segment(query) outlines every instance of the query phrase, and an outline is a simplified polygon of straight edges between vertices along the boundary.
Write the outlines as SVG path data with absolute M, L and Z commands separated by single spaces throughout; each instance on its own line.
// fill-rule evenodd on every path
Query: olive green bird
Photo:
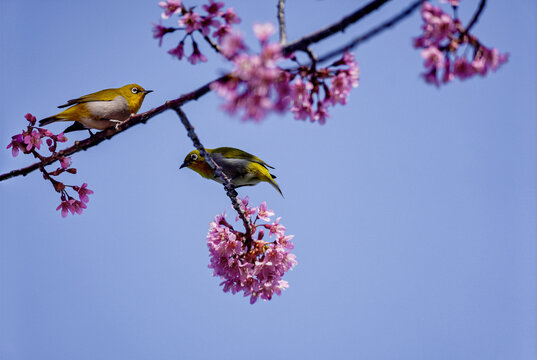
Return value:
M 63 132 L 69 132 L 78 130 L 91 129 L 102 130 L 114 125 L 118 126 L 122 122 L 128 120 L 130 116 L 136 114 L 140 108 L 145 96 L 153 90 L 146 90 L 138 84 L 129 84 L 119 88 L 106 89 L 70 100 L 65 104 L 58 106 L 58 108 L 68 108 L 57 114 L 43 119 L 39 121 L 40 127 L 58 121 L 74 121 L 74 123 Z
M 270 173 L 268 169 L 275 169 L 259 158 L 242 150 L 230 147 L 221 147 L 213 149 L 206 149 L 213 159 L 222 169 L 224 173 L 235 187 L 248 186 L 252 186 L 262 182 L 266 182 L 273 186 L 283 197 L 283 193 L 278 185 L 275 181 L 276 176 Z M 214 172 L 197 150 L 192 150 L 185 158 L 183 163 L 180 168 L 187 167 L 198 173 L 203 177 L 209 179 L 222 183 L 222 179 L 214 174 Z

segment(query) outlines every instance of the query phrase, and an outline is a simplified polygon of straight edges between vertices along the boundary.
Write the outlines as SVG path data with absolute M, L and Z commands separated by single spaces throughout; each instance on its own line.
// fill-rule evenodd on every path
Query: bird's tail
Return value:
M 284 197 L 282 192 L 280 188 L 276 182 L 275 182 L 273 178 L 277 177 L 269 173 L 268 181 L 280 194 L 283 198 Z
M 47 125 L 54 122 L 59 121 L 65 120 L 61 118 L 60 119 L 57 115 L 53 115 L 55 116 L 52 116 L 39 120 L 39 126 L 42 126 Z

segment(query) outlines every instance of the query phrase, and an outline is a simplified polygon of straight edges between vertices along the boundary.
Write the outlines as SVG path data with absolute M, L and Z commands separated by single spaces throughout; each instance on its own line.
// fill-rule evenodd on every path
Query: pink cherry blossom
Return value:
M 421 55 L 425 60 L 425 67 L 428 68 L 442 68 L 444 64 L 444 56 L 442 52 L 435 46 L 430 46 L 421 51 Z
M 262 202 L 258 208 L 258 218 L 265 221 L 270 221 L 270 217 L 275 215 L 275 213 L 271 210 L 268 209 L 266 205 L 266 202 Z
M 255 24 L 253 27 L 254 32 L 256 36 L 262 43 L 266 43 L 268 40 L 268 38 L 276 32 L 276 30 L 275 26 L 271 23 L 266 23 L 264 24 Z
M 222 25 L 211 35 L 218 39 L 219 44 L 222 44 L 223 39 L 228 35 L 231 34 L 231 26 L 227 25 Z
M 51 139 L 54 135 L 50 130 L 42 128 L 38 128 L 37 130 L 38 130 L 41 137 L 41 138 L 46 137 L 50 137 Z
M 77 191 L 79 195 L 80 201 L 84 202 L 82 203 L 87 203 L 89 202 L 89 198 L 88 195 L 90 195 L 94 193 L 93 191 L 87 188 L 87 183 L 83 183 L 81 187 L 80 188 L 76 187 L 74 187 L 75 191 Z
M 329 94 L 330 92 L 330 100 L 333 105 L 338 103 L 344 105 L 346 104 L 348 96 L 352 87 L 352 83 L 346 72 L 341 72 L 335 76 L 331 80 L 330 89 Z
M 291 85 L 292 92 L 291 96 L 293 100 L 291 110 L 294 114 L 295 119 L 304 119 L 313 117 L 313 111 L 312 107 L 313 101 L 311 94 L 311 90 L 314 88 L 312 83 L 308 81 L 304 81 L 298 76 Z
M 440 84 L 439 80 L 438 79 L 437 72 L 436 68 L 433 68 L 432 70 L 426 73 L 423 73 L 422 76 L 424 79 L 426 83 L 432 84 L 438 87 Z
M 213 0 L 209 0 L 209 4 L 207 6 L 206 4 L 202 6 L 205 11 L 211 16 L 222 16 L 223 12 L 219 10 L 224 6 L 224 2 L 217 2 Z
M 359 69 L 357 61 L 355 59 L 354 54 L 353 54 L 349 52 L 345 52 L 343 55 L 342 60 L 343 64 L 347 65 L 348 67 L 347 71 L 349 80 L 350 80 L 352 87 L 358 87 L 359 73 Z
M 175 14 L 177 14 L 181 12 L 181 0 L 169 0 L 165 1 L 159 1 L 158 6 L 164 9 L 164 11 L 161 15 L 163 19 L 167 19 L 171 16 Z
M 217 30 L 220 26 L 220 22 L 212 17 L 208 16 L 206 17 L 202 17 L 201 21 L 200 22 L 202 35 L 207 36 L 209 35 L 211 31 L 211 27 L 217 28 Z
M 205 62 L 208 60 L 207 59 L 199 50 L 198 46 L 196 42 L 193 42 L 193 51 L 192 53 L 187 59 L 190 63 L 194 65 L 198 63 L 199 62 Z
M 12 148 L 12 156 L 15 157 L 18 155 L 20 149 L 21 150 L 25 151 L 25 147 L 23 138 L 23 134 L 18 134 L 13 136 L 12 137 L 12 141 L 8 144 L 7 149 Z
M 235 56 L 240 52 L 246 49 L 243 39 L 241 35 L 237 33 L 231 33 L 223 37 L 220 46 L 221 53 L 227 58 L 230 59 Z
M 34 148 L 40 149 L 40 145 L 42 144 L 41 135 L 39 131 L 33 130 L 29 134 L 25 135 L 23 141 L 26 145 L 27 144 L 25 149 L 26 151 L 30 151 Z
M 72 163 L 72 161 L 71 157 L 61 157 L 59 158 L 60 164 L 62 169 L 66 169 L 70 167 Z
M 318 121 L 320 125 L 324 125 L 326 122 L 326 118 L 330 117 L 329 113 L 327 109 L 328 105 L 328 101 L 324 100 L 322 101 L 317 102 L 317 109 L 313 116 L 314 117 L 310 119 L 313 121 Z M 345 102 L 346 104 L 346 99 Z
M 174 32 L 176 30 L 175 28 L 165 27 L 160 24 L 154 24 L 153 22 L 153 38 L 158 39 L 159 41 L 159 46 L 161 46 L 162 45 L 163 37 L 168 33 Z
M 238 198 L 237 200 L 239 204 L 242 211 L 247 219 L 250 220 L 252 216 L 256 213 L 256 208 L 254 207 L 250 207 L 248 206 L 249 202 L 249 196 L 244 197 L 246 198 Z M 239 217 L 238 215 L 235 220 L 238 221 Z
M 178 60 L 181 60 L 183 58 L 184 54 L 184 43 L 182 40 L 178 45 L 178 46 L 168 51 L 169 54 L 178 58 Z
M 235 13 L 233 8 L 228 8 L 224 14 L 222 16 L 228 25 L 235 24 L 237 24 L 241 22 L 241 20 Z
M 474 75 L 475 71 L 471 63 L 468 62 L 465 57 L 458 57 L 455 61 L 454 66 L 454 70 L 453 72 L 455 76 L 462 80 L 466 79 Z
M 82 214 L 83 210 L 87 208 L 87 205 L 81 201 L 73 199 L 70 199 L 69 202 L 71 203 L 71 207 L 70 211 L 74 214 L 75 212 L 80 215 Z
M 63 131 L 62 133 L 58 134 L 53 137 L 57 142 L 64 142 L 68 141 L 68 138 L 64 136 L 64 135 Z
M 62 200 L 60 204 L 57 208 L 56 210 L 60 210 L 61 208 L 61 215 L 64 219 L 68 214 L 70 210 L 73 215 L 75 211 L 74 210 L 71 200 Z
M 182 18 L 180 18 L 178 22 L 179 26 L 185 27 L 185 31 L 189 34 L 190 34 L 195 31 L 201 29 L 201 18 L 199 14 L 195 12 L 194 13 L 191 8 L 186 14 L 184 14 Z
M 492 49 L 488 49 L 483 47 L 482 49 L 484 52 L 484 56 L 486 60 L 486 62 L 488 66 L 491 70 L 496 71 L 500 65 L 504 64 L 508 59 L 508 54 L 500 54 L 498 49 L 494 48 Z
M 279 223 L 281 217 L 279 217 L 271 224 L 266 226 L 269 230 L 269 236 L 275 235 L 277 237 L 281 236 L 285 233 L 286 229 L 284 226 Z

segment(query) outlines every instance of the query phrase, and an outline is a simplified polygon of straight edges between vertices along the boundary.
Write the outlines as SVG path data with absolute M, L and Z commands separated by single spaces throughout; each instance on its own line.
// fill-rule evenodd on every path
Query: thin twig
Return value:
M 412 14 L 421 4 L 424 0 L 417 0 L 404 10 L 403 11 L 386 22 L 374 28 L 362 35 L 355 38 L 346 44 L 320 57 L 317 61 L 321 63 L 326 61 L 345 52 L 353 49 L 357 47 L 357 46 L 382 32 L 388 29 Z
M 481 1 L 478 8 L 474 14 L 468 25 L 465 30 L 464 32 L 466 35 L 477 22 L 486 4 L 486 0 L 481 0 Z
M 207 43 L 216 51 L 214 52 L 221 53 L 219 45 L 213 42 L 209 37 L 205 35 L 204 38 Z
M 284 11 L 285 5 L 285 0 L 279 0 L 278 3 L 277 8 L 278 12 L 277 14 L 279 25 L 279 33 L 280 43 L 282 46 L 286 44 L 287 38 L 286 34 L 285 15 Z
M 223 181 L 223 185 L 229 198 L 230 198 L 233 207 L 238 214 L 242 221 L 246 231 L 245 235 L 246 237 L 246 245 L 249 247 L 252 241 L 252 230 L 250 224 L 241 208 L 237 198 L 238 195 L 234 186 L 218 164 L 214 160 L 210 154 L 204 148 L 199 139 L 186 115 L 182 110 L 180 106 L 174 106 L 173 109 L 178 115 L 195 147 L 199 150 L 200 154 L 215 173 L 215 177 L 218 176 Z
M 375 0 L 345 17 L 339 21 L 331 25 L 298 40 L 291 42 L 282 48 L 282 52 L 286 55 L 298 50 L 304 50 L 310 45 L 318 42 L 337 33 L 345 30 L 350 25 L 356 22 L 379 8 L 391 0 Z
M 315 53 L 308 47 L 305 51 L 309 57 L 311 62 L 310 65 L 310 69 L 311 73 L 315 73 L 316 72 L 316 68 L 318 61 L 318 59 Z

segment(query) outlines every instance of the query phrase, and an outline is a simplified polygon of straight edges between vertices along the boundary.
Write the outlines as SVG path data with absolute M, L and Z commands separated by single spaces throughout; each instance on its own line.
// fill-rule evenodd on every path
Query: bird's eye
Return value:
M 139 89 L 135 87 L 134 86 L 131 90 L 131 91 L 133 94 L 137 94 L 139 91 Z
M 191 160 L 196 161 L 198 159 L 198 155 L 196 154 L 191 154 Z

